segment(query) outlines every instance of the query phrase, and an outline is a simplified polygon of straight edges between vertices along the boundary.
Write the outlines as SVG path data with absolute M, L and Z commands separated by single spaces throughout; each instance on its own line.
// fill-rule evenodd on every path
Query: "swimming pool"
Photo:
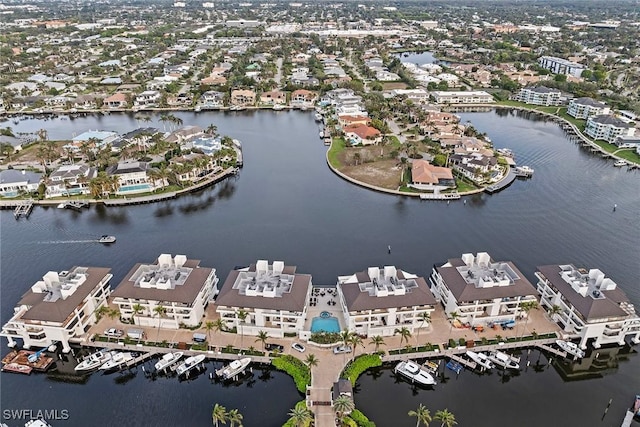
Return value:
M 139 192 L 142 191 L 149 191 L 152 187 L 148 184 L 136 184 L 134 185 L 128 185 L 120 186 L 118 190 L 119 193 L 135 191 Z
M 319 332 L 340 333 L 340 327 L 339 322 L 337 318 L 332 316 L 327 317 L 315 317 L 312 319 L 311 332 Z

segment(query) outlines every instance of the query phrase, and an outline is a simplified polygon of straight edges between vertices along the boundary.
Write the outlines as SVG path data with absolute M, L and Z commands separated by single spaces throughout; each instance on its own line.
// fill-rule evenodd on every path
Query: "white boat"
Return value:
M 116 240 L 116 236 L 104 235 L 100 237 L 98 241 L 100 243 L 106 244 L 107 243 L 114 243 Z
M 87 356 L 75 367 L 75 371 L 86 371 L 96 369 L 100 367 L 113 357 L 113 353 L 109 351 L 102 350 L 91 354 Z
M 181 359 L 184 354 L 183 352 L 176 352 L 174 353 L 168 353 L 163 356 L 154 366 L 157 371 L 162 371 L 170 367 L 176 363 Z
M 488 370 L 492 369 L 496 366 L 493 363 L 485 353 L 470 351 L 472 350 L 467 350 L 466 353 L 467 356 L 480 366 Z
M 116 352 L 111 358 L 101 365 L 99 369 L 102 370 L 107 371 L 119 368 L 123 365 L 130 361 L 134 358 L 132 353 L 128 352 Z
M 24 427 L 51 427 L 51 425 L 44 420 L 39 418 L 38 419 L 34 419 L 27 421 L 24 425 Z
M 181 364 L 176 368 L 176 372 L 179 376 L 185 374 L 191 370 L 196 367 L 205 360 L 206 356 L 204 355 L 193 356 L 189 357 Z
M 285 108 L 282 104 L 274 104 L 272 108 L 272 109 L 277 111 L 282 110 Z
M 238 360 L 234 360 L 226 366 L 221 369 L 216 370 L 216 375 L 226 380 L 230 379 L 234 377 L 240 373 L 244 371 L 251 362 L 251 358 L 243 358 Z
M 614 162 L 614 166 L 619 167 L 626 166 L 627 164 L 628 163 L 624 160 L 616 160 L 618 161 Z
M 508 354 L 499 351 L 495 351 L 488 354 L 488 359 L 497 365 L 505 369 L 520 369 L 519 363 L 512 359 Z
M 424 369 L 418 364 L 412 361 L 401 361 L 394 367 L 394 372 L 399 374 L 412 381 L 422 385 L 435 385 L 436 382 L 433 376 L 425 369 Z
M 580 349 L 578 345 L 570 341 L 565 341 L 559 339 L 555 341 L 558 346 L 564 351 L 571 355 L 575 356 L 579 358 L 583 358 L 585 356 L 585 352 L 581 349 Z
M 530 177 L 534 174 L 534 169 L 533 169 L 528 166 L 519 166 L 515 168 L 515 175 L 519 177 Z
M 321 120 L 322 122 L 322 115 L 319 113 L 315 113 L 314 117 L 316 121 L 320 122 Z

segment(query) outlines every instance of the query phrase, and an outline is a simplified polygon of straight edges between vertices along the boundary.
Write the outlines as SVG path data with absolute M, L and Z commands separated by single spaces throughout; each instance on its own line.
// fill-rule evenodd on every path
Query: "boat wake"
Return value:
M 87 243 L 95 243 L 99 241 L 96 239 L 91 239 L 89 240 L 61 240 L 43 241 L 39 241 L 38 244 L 68 244 Z

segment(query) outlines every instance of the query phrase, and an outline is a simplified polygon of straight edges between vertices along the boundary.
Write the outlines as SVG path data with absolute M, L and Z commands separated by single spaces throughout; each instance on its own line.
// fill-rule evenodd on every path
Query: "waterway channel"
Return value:
M 432 266 L 467 252 L 488 251 L 495 260 L 512 260 L 532 282 L 536 265 L 566 263 L 600 269 L 617 282 L 639 308 L 640 173 L 619 168 L 571 143 L 555 123 L 529 120 L 518 113 L 500 112 L 460 114 L 492 139 L 496 147 L 511 147 L 519 162 L 535 169 L 534 177 L 493 195 L 481 194 L 449 203 L 424 201 L 378 193 L 354 186 L 334 175 L 326 166 L 323 146 L 311 113 L 293 112 L 175 113 L 186 124 L 217 125 L 220 133 L 243 141 L 245 167 L 239 175 L 202 192 L 163 203 L 122 208 L 93 207 L 83 212 L 36 207 L 28 219 L 15 220 L 10 211 L 0 212 L 1 322 L 7 322 L 19 297 L 48 270 L 63 270 L 75 265 L 111 266 L 115 287 L 135 262 L 151 262 L 161 253 L 180 253 L 202 260 L 202 265 L 216 268 L 222 281 L 234 266 L 246 265 L 259 259 L 282 260 L 311 275 L 315 284 L 334 284 L 337 277 L 374 266 L 392 265 L 428 277 Z M 355 403 L 380 426 L 408 426 L 416 424 L 406 413 L 424 402 L 432 411 L 449 407 L 461 425 L 531 426 L 556 424 L 560 418 L 563 426 L 620 425 L 622 410 L 640 390 L 640 360 L 634 351 L 618 360 L 615 356 L 600 378 L 566 382 L 554 369 L 530 370 L 506 381 L 496 374 L 481 378 L 465 372 L 432 390 L 413 390 L 409 384 L 397 382 L 384 369 L 378 379 L 371 373 L 359 380 Z M 227 388 L 210 384 L 206 376 L 182 384 L 174 380 L 149 381 L 140 373 L 125 381 L 113 376 L 94 375 L 83 384 L 52 380 L 45 375 L 22 376 L 2 373 L 0 384 L 2 409 L 44 408 L 70 410 L 70 420 L 56 425 L 172 425 L 211 425 L 210 409 L 216 402 L 241 411 L 246 426 L 281 426 L 299 396 L 290 378 L 274 372 L 271 380 Z M 10 126 L 17 132 L 34 132 L 43 127 L 51 139 L 65 139 L 88 129 L 114 130 L 120 134 L 138 127 L 133 115 L 113 114 L 74 119 L 24 120 Z M 89 242 L 104 233 L 118 236 L 116 245 L 104 246 Z M 603 423 L 599 419 L 610 398 L 614 401 Z M 156 114 L 150 125 L 162 126 Z M 4 419 L 11 426 L 20 424 Z

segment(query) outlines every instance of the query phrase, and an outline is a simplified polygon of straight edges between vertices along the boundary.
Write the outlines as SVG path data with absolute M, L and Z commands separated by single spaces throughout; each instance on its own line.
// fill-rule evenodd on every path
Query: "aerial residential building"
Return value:
M 456 187 L 455 179 L 450 168 L 436 166 L 431 164 L 427 160 L 417 159 L 418 160 L 413 160 L 411 169 L 412 181 L 409 185 L 411 187 L 422 190 L 443 190 Z
M 436 300 L 430 292 L 425 279 L 392 266 L 386 266 L 382 269 L 375 267 L 370 267 L 365 271 L 359 272 L 352 275 L 338 277 L 337 286 L 338 299 L 348 330 L 369 337 L 378 335 L 383 336 L 394 336 L 396 329 L 407 327 L 412 334 L 417 328 L 424 327 L 429 315 L 435 310 Z
M 561 104 L 561 91 L 541 86 L 538 87 L 534 87 L 522 88 L 513 98 L 514 100 L 528 104 L 548 106 L 556 106 Z
M 271 91 L 263 92 L 260 97 L 260 102 L 264 104 L 274 105 L 279 104 L 286 104 L 287 100 L 287 96 L 286 92 L 281 91 L 277 90 Z
M 171 329 L 177 329 L 182 326 L 191 327 L 197 326 L 201 323 L 207 306 L 213 299 L 216 293 L 218 280 L 215 268 L 200 267 L 200 260 L 189 259 L 184 255 L 161 254 L 154 264 L 137 263 L 112 293 L 113 303 L 117 305 L 123 319 L 128 319 L 136 325 L 157 327 Z
M 251 106 L 255 104 L 256 96 L 255 92 L 252 90 L 231 90 L 230 101 L 231 105 L 236 106 Z
M 536 276 L 538 278 L 537 289 L 541 297 L 540 302 L 542 306 L 551 312 L 552 317 L 569 335 L 580 337 L 580 347 L 585 348 L 588 340 L 594 339 L 593 346 L 598 349 L 601 345 L 612 344 L 623 345 L 627 336 L 631 336 L 634 343 L 640 343 L 640 318 L 636 313 L 633 305 L 622 290 L 618 288 L 615 282 L 598 269 L 581 269 L 570 265 L 550 265 L 537 267 Z
M 429 93 L 432 95 L 436 103 L 443 104 L 483 104 L 495 102 L 493 96 L 484 91 L 433 91 Z
M 5 197 L 16 197 L 22 193 L 28 194 L 32 192 L 37 191 L 43 174 L 24 170 L 9 169 L 0 171 L 0 196 Z
M 609 114 L 610 111 L 606 104 L 587 97 L 572 99 L 569 103 L 567 113 L 571 116 L 578 119 L 586 119 L 593 116 Z
M 371 126 L 360 124 L 345 126 L 343 130 L 346 140 L 352 145 L 371 145 L 380 142 L 381 138 L 381 134 L 379 130 Z
M 144 162 L 132 161 L 120 162 L 107 168 L 106 173 L 110 176 L 117 176 L 118 178 L 117 188 L 115 192 L 118 194 L 131 194 L 151 191 L 155 188 L 155 184 L 151 178 L 147 174 L 148 168 L 148 164 Z
M 142 92 L 136 96 L 134 102 L 134 106 L 139 107 L 145 107 L 156 106 L 160 104 L 161 98 L 161 93 L 156 90 L 147 90 Z
M 71 145 L 65 145 L 65 149 L 67 147 L 74 150 L 79 150 L 83 144 L 89 144 L 90 148 L 95 150 L 103 148 L 117 140 L 119 136 L 116 132 L 110 131 L 89 130 L 73 137 Z
M 480 252 L 476 255 L 468 253 L 459 258 L 451 259 L 441 267 L 434 267 L 430 278 L 431 290 L 436 298 L 440 301 L 448 316 L 454 317 L 450 313 L 457 313 L 457 318 L 462 324 L 467 323 L 472 326 L 479 325 L 485 326 L 491 322 L 502 321 L 509 321 L 526 315 L 521 308 L 522 303 L 536 300 L 536 289 L 511 261 L 493 261 L 488 253 Z
M 604 140 L 610 143 L 614 143 L 618 137 L 630 137 L 635 135 L 635 126 L 611 115 L 599 115 L 594 117 L 590 117 L 587 121 L 585 132 L 587 135 L 597 140 Z
M 62 165 L 50 175 L 46 182 L 45 198 L 75 195 L 90 194 L 89 181 L 97 176 L 97 170 L 89 166 L 82 164 L 73 164 L 69 165 Z
M 14 309 L 14 313 L 10 320 L 3 326 L 0 335 L 7 338 L 11 347 L 16 345 L 16 339 L 21 339 L 25 348 L 33 347 L 40 348 L 48 346 L 57 341 L 61 343 L 64 352 L 69 352 L 71 341 L 79 342 L 81 338 L 98 319 L 96 313 L 99 308 L 106 305 L 110 290 L 109 282 L 112 277 L 111 269 L 98 267 L 81 267 L 75 266 L 71 270 L 58 272 L 50 271 L 44 275 L 42 280 L 38 281 L 23 296 Z
M 543 56 L 538 59 L 538 64 L 542 67 L 551 71 L 556 74 L 562 74 L 580 77 L 585 68 L 582 64 L 566 60 L 558 57 Z
M 123 93 L 116 93 L 104 99 L 103 105 L 108 108 L 127 108 L 127 95 Z
M 217 312 L 229 328 L 236 328 L 239 333 L 246 335 L 257 335 L 261 330 L 274 337 L 283 337 L 287 334 L 297 334 L 303 330 L 307 311 L 307 302 L 310 298 L 312 286 L 311 276 L 307 274 L 297 274 L 295 266 L 287 266 L 281 261 L 274 261 L 271 265 L 265 260 L 260 260 L 248 267 L 231 271 L 224 283 L 216 300 Z

